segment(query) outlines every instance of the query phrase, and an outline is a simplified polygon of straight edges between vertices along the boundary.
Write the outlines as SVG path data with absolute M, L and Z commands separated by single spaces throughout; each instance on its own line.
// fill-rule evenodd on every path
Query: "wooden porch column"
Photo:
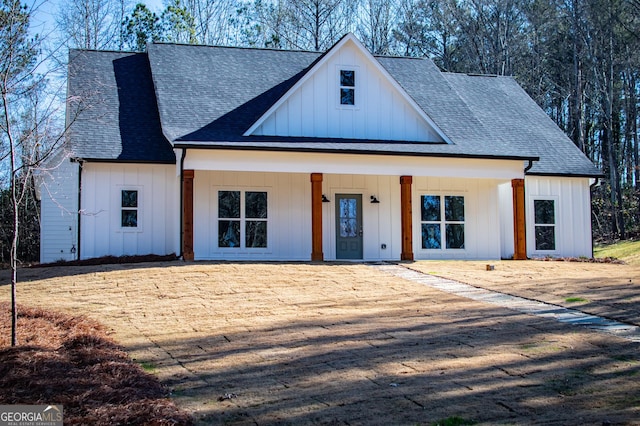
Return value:
M 527 260 L 526 237 L 525 204 L 525 192 L 524 179 L 513 179 L 512 182 L 513 206 L 514 222 L 514 260 Z
M 193 228 L 193 188 L 194 170 L 183 170 L 183 213 L 182 236 L 182 243 L 183 259 L 186 261 L 194 261 L 193 238 L 194 233 Z
M 322 233 L 322 189 L 323 173 L 311 173 L 310 179 L 311 183 L 312 221 L 312 246 L 311 261 L 323 261 L 324 259 L 322 250 L 323 246 Z
M 412 261 L 414 260 L 412 236 L 412 192 L 411 188 L 412 184 L 412 176 L 400 176 L 401 192 L 401 237 L 402 243 L 401 260 L 406 261 Z

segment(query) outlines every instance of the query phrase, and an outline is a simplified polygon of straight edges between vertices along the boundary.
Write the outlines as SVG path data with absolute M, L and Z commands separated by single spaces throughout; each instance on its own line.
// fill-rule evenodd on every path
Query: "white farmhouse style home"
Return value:
M 490 259 L 547 256 L 592 256 L 590 186 L 601 174 L 512 78 L 443 73 L 427 58 L 375 57 L 350 33 L 324 53 L 152 43 L 145 53 L 74 50 L 70 53 L 67 114 L 71 130 L 59 165 L 42 178 L 41 262 L 82 259 L 111 255 L 178 254 L 187 260 L 339 260 Z

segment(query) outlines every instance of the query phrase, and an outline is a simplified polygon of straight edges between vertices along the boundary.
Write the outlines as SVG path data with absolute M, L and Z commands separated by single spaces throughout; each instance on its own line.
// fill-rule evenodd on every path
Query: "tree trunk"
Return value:
M 18 344 L 17 339 L 17 319 L 18 315 L 17 310 L 17 265 L 18 243 L 19 222 L 18 211 L 18 203 L 16 179 L 15 166 L 15 153 L 13 145 L 11 151 L 12 174 L 11 181 L 11 200 L 13 212 L 12 242 L 10 254 L 11 284 L 12 327 L 11 334 L 11 346 L 15 346 Z
M 581 151 L 586 152 L 585 142 L 584 121 L 584 112 L 583 103 L 584 99 L 583 90 L 583 70 L 581 53 L 580 36 L 581 31 L 580 27 L 579 10 L 578 11 L 579 4 L 577 0 L 573 0 L 573 33 L 572 47 L 573 53 L 574 83 L 572 110 L 571 116 L 572 124 L 571 135 L 574 142 L 580 149 Z
M 18 226 L 19 222 L 18 211 L 18 201 L 16 179 L 16 147 L 14 141 L 8 106 L 8 98 L 6 90 L 2 90 L 2 95 L 6 133 L 9 145 L 10 171 L 10 192 L 12 212 L 12 239 L 10 251 L 11 290 L 12 323 L 11 334 L 11 346 L 17 346 L 17 293 L 16 289 L 17 281 L 17 259 L 18 237 Z M 5 80 L 3 87 L 7 86 Z
M 617 238 L 625 239 L 625 232 L 624 219 L 622 209 L 622 201 L 621 186 L 617 159 L 618 157 L 616 147 L 618 144 L 615 137 L 619 138 L 619 131 L 614 134 L 614 125 L 619 125 L 619 123 L 614 123 L 614 116 L 613 112 L 614 100 L 614 79 L 616 74 L 614 72 L 614 20 L 613 7 L 609 3 L 609 26 L 607 34 L 607 44 L 605 80 L 605 131 L 607 143 L 607 155 L 609 166 L 609 174 L 611 194 L 612 211 L 612 223 Z

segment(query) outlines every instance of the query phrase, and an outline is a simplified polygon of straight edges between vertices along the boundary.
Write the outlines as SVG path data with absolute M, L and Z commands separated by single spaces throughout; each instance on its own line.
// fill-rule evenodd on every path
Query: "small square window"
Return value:
M 440 221 L 441 213 L 440 200 L 440 196 L 433 196 L 428 195 L 422 196 L 422 200 L 421 213 L 422 221 Z
M 219 191 L 218 198 L 218 217 L 223 218 L 240 218 L 240 191 Z
M 551 251 L 555 250 L 555 227 L 551 226 L 535 226 L 535 244 L 536 250 L 547 250 Z
M 554 200 L 534 200 L 535 224 L 555 224 L 555 213 Z
M 464 213 L 464 197 L 460 196 L 445 196 L 445 221 L 455 221 L 462 222 L 465 220 Z
M 240 246 L 240 221 L 226 220 L 220 220 L 218 223 L 218 247 L 229 247 L 231 248 Z
M 465 240 L 464 224 L 445 224 L 446 240 L 446 249 L 464 249 L 464 238 Z
M 441 228 L 439 224 L 422 223 L 421 227 L 422 235 L 422 249 L 441 249 Z
M 122 190 L 121 194 L 122 196 L 121 203 L 121 207 L 135 208 L 138 207 L 138 190 Z
M 128 227 L 135 228 L 138 226 L 137 221 L 137 210 L 122 210 L 121 219 L 121 227 Z
M 340 101 L 341 105 L 355 105 L 355 93 L 354 89 L 342 88 L 340 90 L 340 96 L 341 100 Z
M 255 219 L 267 219 L 267 192 L 253 192 L 247 191 L 245 194 L 245 217 Z
M 340 73 L 340 86 L 347 87 L 355 87 L 355 71 L 351 70 L 341 70 Z

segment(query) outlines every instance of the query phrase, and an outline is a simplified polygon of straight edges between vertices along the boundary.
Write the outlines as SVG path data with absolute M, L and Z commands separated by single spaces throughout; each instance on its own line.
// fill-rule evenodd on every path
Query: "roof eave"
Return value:
M 133 164 L 165 165 L 175 165 L 177 160 L 155 160 L 133 159 L 123 159 L 101 158 L 94 158 L 73 156 L 72 161 L 80 162 L 101 163 Z
M 174 142 L 174 147 L 182 149 L 200 149 L 223 150 L 250 151 L 291 152 L 334 154 L 376 155 L 387 156 L 429 157 L 450 158 L 473 159 L 493 160 L 516 161 L 539 161 L 540 157 L 524 156 L 507 156 L 483 154 L 441 153 L 417 152 L 390 151 L 374 150 L 341 149 L 323 148 L 310 148 L 302 147 L 298 148 L 265 146 L 247 146 L 219 144 L 215 142 L 210 142 L 203 144 L 188 142 Z
M 585 178 L 603 178 L 606 176 L 602 172 L 598 173 L 555 173 L 533 172 L 526 172 L 526 176 L 554 177 Z

